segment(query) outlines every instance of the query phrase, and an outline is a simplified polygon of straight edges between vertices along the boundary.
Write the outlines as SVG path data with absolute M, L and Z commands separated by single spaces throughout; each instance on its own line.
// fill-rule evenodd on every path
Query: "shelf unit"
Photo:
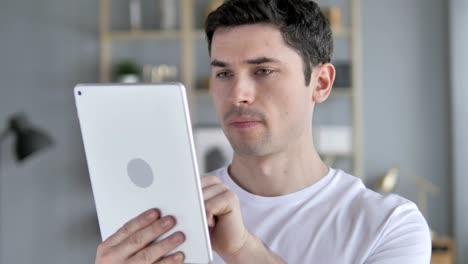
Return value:
M 361 0 L 349 0 L 350 5 L 351 23 L 352 33 L 350 37 L 351 41 L 351 61 L 353 66 L 351 71 L 352 81 L 352 124 L 352 129 L 353 137 L 352 141 L 353 147 L 353 174 L 360 177 L 365 177 L 365 173 L 363 161 L 363 148 L 362 131 L 363 127 L 362 96 L 362 87 L 361 42 Z
M 192 102 L 194 86 L 193 69 L 193 49 L 192 44 L 196 36 L 195 31 L 192 27 L 193 16 L 192 12 L 193 8 L 193 0 L 184 0 L 180 1 L 180 25 L 180 29 L 176 30 L 149 30 L 145 29 L 140 30 L 116 31 L 111 29 L 110 20 L 111 22 L 110 6 L 113 0 L 100 0 L 100 82 L 111 82 L 112 48 L 113 42 L 119 40 L 128 41 L 151 40 L 157 41 L 166 40 L 172 40 L 177 41 L 181 44 L 180 47 L 181 82 L 187 87 L 187 94 L 190 102 Z M 195 106 L 191 105 L 191 108 Z
M 111 82 L 112 48 L 115 41 L 126 41 L 135 42 L 148 40 L 153 41 L 176 41 L 180 46 L 179 50 L 180 80 L 187 87 L 187 94 L 192 115 L 197 112 L 196 96 L 207 96 L 207 90 L 196 90 L 196 55 L 194 51 L 196 43 L 205 39 L 204 31 L 195 27 L 194 0 L 182 0 L 178 1 L 180 26 L 177 30 L 120 30 L 112 29 L 110 23 L 111 19 L 110 6 L 113 0 L 100 0 L 100 82 Z M 334 87 L 330 99 L 337 98 L 344 98 L 351 101 L 352 153 L 324 153 L 324 157 L 329 160 L 336 158 L 348 158 L 352 160 L 352 170 L 354 175 L 364 176 L 362 152 L 362 91 L 360 54 L 360 0 L 341 0 L 347 2 L 350 21 L 349 26 L 345 26 L 340 32 L 334 32 L 335 39 L 348 38 L 350 45 L 350 53 L 349 60 L 351 64 L 351 87 Z M 328 0 L 318 0 L 319 5 L 326 5 Z

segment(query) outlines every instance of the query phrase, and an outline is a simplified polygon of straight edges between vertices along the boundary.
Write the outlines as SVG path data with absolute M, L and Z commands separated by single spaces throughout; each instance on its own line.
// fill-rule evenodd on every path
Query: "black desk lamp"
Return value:
M 45 149 L 51 146 L 53 142 L 51 138 L 45 133 L 33 127 L 28 121 L 24 114 L 14 114 L 9 120 L 6 130 L 0 133 L 0 147 L 3 140 L 7 137 L 10 132 L 15 136 L 15 152 L 16 160 L 22 162 L 28 157 Z M 1 153 L 1 147 L 0 149 L 0 155 Z
M 16 139 L 15 146 L 15 154 L 17 161 L 24 161 L 28 157 L 45 149 L 52 146 L 53 142 L 50 136 L 46 133 L 32 126 L 24 114 L 14 114 L 9 120 L 8 126 L 6 130 L 0 134 L 0 147 L 2 142 L 10 132 L 14 135 Z

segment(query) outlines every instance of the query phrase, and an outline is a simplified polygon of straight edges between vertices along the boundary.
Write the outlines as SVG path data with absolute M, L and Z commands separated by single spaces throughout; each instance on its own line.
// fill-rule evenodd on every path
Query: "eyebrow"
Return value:
M 258 58 L 250 59 L 243 62 L 243 63 L 256 65 L 266 63 L 280 63 L 280 61 L 276 59 L 267 57 L 260 57 Z M 211 66 L 218 67 L 226 67 L 231 65 L 229 63 L 214 59 L 211 63 Z

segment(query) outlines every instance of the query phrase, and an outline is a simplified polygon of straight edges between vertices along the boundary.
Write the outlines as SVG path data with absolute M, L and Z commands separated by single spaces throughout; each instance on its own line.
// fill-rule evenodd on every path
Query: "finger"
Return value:
M 201 178 L 202 189 L 208 186 L 216 184 L 221 183 L 221 180 L 216 176 L 205 176 Z
M 161 259 L 160 261 L 154 263 L 157 264 L 176 263 L 183 263 L 185 259 L 185 255 L 181 252 L 176 252 L 176 253 L 169 255 Z
M 185 235 L 181 232 L 175 232 L 175 233 L 157 243 L 154 244 L 142 250 L 135 255 L 130 259 L 130 263 L 152 263 L 160 259 L 165 255 L 174 249 L 185 241 Z
M 210 199 L 217 195 L 226 191 L 230 189 L 225 185 L 223 184 L 215 184 L 207 187 L 203 188 L 203 197 L 205 201 Z
M 216 184 L 204 188 L 203 190 L 203 194 L 204 200 L 205 201 L 209 200 L 216 196 L 221 194 L 229 190 L 229 189 L 226 185 L 222 184 Z M 215 225 L 215 221 L 213 213 L 208 210 L 206 210 L 207 223 L 209 227 L 213 227 Z
M 136 232 L 130 236 L 121 243 L 115 246 L 115 252 L 118 252 L 122 257 L 127 258 L 133 255 L 142 249 L 162 235 L 174 227 L 176 223 L 175 219 L 171 216 L 166 216 L 159 219 L 152 224 Z
M 235 203 L 238 203 L 238 198 L 232 191 L 228 190 L 217 195 L 210 199 L 205 201 L 205 208 L 206 212 L 210 215 L 217 216 L 223 215 L 232 212 Z
M 144 212 L 138 216 L 134 218 L 125 224 L 115 233 L 106 239 L 103 243 L 111 247 L 116 245 L 120 243 L 137 231 L 149 225 L 153 222 L 160 217 L 160 211 L 156 209 L 151 209 Z
M 214 215 L 208 212 L 206 214 L 207 220 L 207 224 L 209 228 L 211 228 L 215 226 L 216 221 Z

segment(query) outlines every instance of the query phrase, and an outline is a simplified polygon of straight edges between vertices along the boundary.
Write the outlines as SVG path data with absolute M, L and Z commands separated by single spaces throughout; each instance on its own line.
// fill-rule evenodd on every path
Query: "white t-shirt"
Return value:
M 226 166 L 213 172 L 239 197 L 244 223 L 250 232 L 262 240 L 269 249 L 288 263 L 295 264 L 321 264 L 390 263 L 419 264 L 430 263 L 431 249 L 431 240 L 428 226 L 424 218 L 414 203 L 394 194 L 383 196 L 365 187 L 361 180 L 340 170 L 330 169 L 328 174 L 316 183 L 300 191 L 282 196 L 272 197 L 264 197 L 251 194 L 240 187 L 229 177 Z M 213 263 L 225 263 L 215 252 Z

